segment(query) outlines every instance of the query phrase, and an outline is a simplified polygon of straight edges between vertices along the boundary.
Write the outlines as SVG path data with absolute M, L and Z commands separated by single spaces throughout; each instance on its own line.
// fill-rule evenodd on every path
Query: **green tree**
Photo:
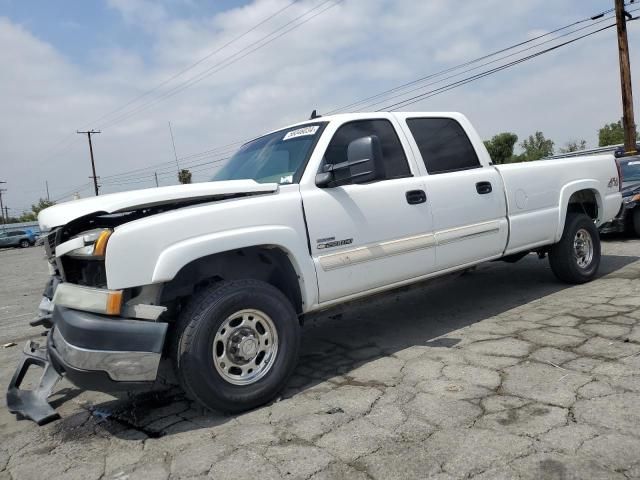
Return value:
M 572 139 L 566 143 L 564 147 L 560 148 L 560 153 L 569 153 L 578 151 L 586 149 L 587 142 L 583 139 L 577 140 L 579 139 Z
M 187 169 L 181 169 L 178 174 L 178 179 L 180 183 L 185 184 L 190 184 L 191 182 L 192 176 L 191 172 Z
M 38 213 L 42 210 L 51 206 L 55 205 L 55 202 L 46 199 L 40 198 L 37 204 L 32 204 L 32 212 L 37 216 Z
M 490 140 L 484 142 L 487 149 L 494 164 L 501 164 L 508 163 L 512 160 L 514 147 L 518 139 L 516 134 L 509 132 L 504 132 L 496 135 Z
M 622 119 L 616 122 L 607 124 L 599 129 L 599 146 L 603 147 L 605 146 L 623 144 L 624 142 L 624 130 L 623 123 Z M 638 137 L 637 130 L 636 132 L 636 133 Z
M 23 213 L 18 219 L 19 222 L 27 222 L 36 221 L 37 219 L 37 214 L 32 211 L 33 212 L 23 212 Z
M 515 157 L 515 161 L 524 162 L 538 160 L 553 155 L 554 151 L 554 143 L 551 139 L 546 139 L 543 133 L 537 130 L 534 135 L 531 135 L 520 144 L 521 148 L 523 149 L 523 153 Z

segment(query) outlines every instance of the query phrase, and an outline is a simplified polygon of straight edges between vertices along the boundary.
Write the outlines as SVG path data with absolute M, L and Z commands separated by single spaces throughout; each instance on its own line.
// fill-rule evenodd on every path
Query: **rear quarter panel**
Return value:
M 594 192 L 598 206 L 597 224 L 600 225 L 614 217 L 619 209 L 621 201 L 618 184 L 618 176 L 614 157 L 609 154 L 561 159 L 545 160 L 495 166 L 504 180 L 511 230 L 506 252 L 507 254 L 533 247 L 555 243 L 560 239 L 566 218 L 568 202 L 573 193 L 586 189 Z

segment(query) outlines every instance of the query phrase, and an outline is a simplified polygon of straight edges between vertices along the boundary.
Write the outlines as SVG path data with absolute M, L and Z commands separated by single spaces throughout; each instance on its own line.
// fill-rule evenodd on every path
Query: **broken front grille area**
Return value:
M 79 285 L 100 288 L 106 288 L 107 284 L 106 277 L 106 272 L 104 259 L 84 259 L 67 256 L 63 256 L 58 260 L 61 260 L 62 268 L 64 272 L 64 281 Z

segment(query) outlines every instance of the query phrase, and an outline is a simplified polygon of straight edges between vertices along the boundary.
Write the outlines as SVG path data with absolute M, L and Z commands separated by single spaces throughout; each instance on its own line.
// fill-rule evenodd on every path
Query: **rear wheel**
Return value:
M 207 408 L 234 412 L 253 408 L 269 401 L 283 388 L 296 365 L 300 338 L 298 318 L 290 302 L 278 289 L 264 282 L 252 280 L 221 282 L 195 296 L 180 316 L 176 337 L 175 362 L 177 375 L 187 394 Z
M 577 284 L 587 282 L 593 279 L 599 268 L 601 253 L 600 237 L 597 229 L 592 219 L 584 214 L 568 213 L 566 220 L 564 230 L 560 241 L 552 246 L 549 253 L 549 259 L 551 268 L 556 277 L 564 282 Z
M 28 248 L 30 245 L 29 241 L 25 239 L 24 239 L 20 241 L 19 246 L 22 248 Z

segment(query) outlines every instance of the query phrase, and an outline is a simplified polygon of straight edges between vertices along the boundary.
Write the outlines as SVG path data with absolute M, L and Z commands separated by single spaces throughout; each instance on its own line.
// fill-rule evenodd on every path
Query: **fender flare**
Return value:
M 294 229 L 284 226 L 262 226 L 224 231 L 187 239 L 171 245 L 161 252 L 156 261 L 152 277 L 152 283 L 163 283 L 172 280 L 179 271 L 186 265 L 194 261 L 207 256 L 234 250 L 256 246 L 271 246 L 280 249 L 286 253 L 298 277 L 303 304 L 307 306 L 317 303 L 318 290 L 315 269 L 305 245 L 300 246 L 300 237 Z
M 554 241 L 556 242 L 560 240 L 564 229 L 570 197 L 575 193 L 582 190 L 591 190 L 594 194 L 598 209 L 598 215 L 597 224 L 601 223 L 601 217 L 603 210 L 601 184 L 598 180 L 592 179 L 584 179 L 571 182 L 563 186 L 560 192 L 559 203 L 559 218 L 558 225 Z

